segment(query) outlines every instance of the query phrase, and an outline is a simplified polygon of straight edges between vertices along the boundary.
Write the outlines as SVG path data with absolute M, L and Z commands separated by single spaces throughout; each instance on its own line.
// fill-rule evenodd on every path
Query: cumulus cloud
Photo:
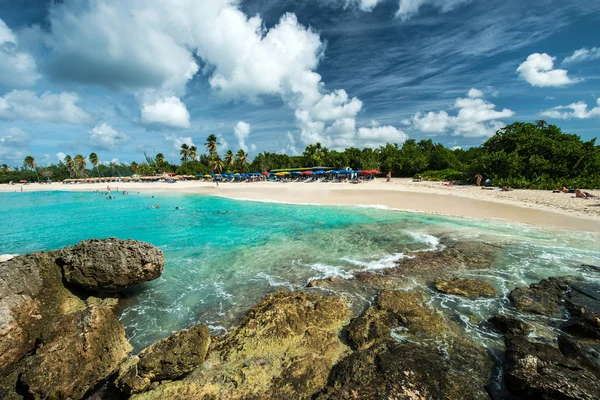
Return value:
M 546 117 L 561 119 L 584 119 L 595 118 L 600 117 L 600 98 L 596 100 L 596 106 L 588 110 L 588 105 L 584 102 L 573 103 L 569 105 L 565 106 L 558 106 L 543 112 L 539 115 Z
M 177 128 L 190 128 L 190 116 L 186 106 L 178 97 L 167 97 L 150 104 L 145 104 L 142 106 L 141 113 L 142 122 L 149 124 L 161 124 Z
M 195 146 L 191 137 L 185 137 L 167 134 L 165 137 L 166 140 L 172 142 L 173 149 L 177 150 L 178 152 L 180 149 L 182 144 L 185 144 L 189 146 Z
M 563 86 L 575 83 L 579 81 L 578 79 L 573 79 L 568 76 L 568 71 L 563 69 L 554 69 L 554 61 L 556 58 L 544 53 L 533 53 L 516 69 L 520 76 L 533 86 L 544 87 Z
M 229 144 L 225 137 L 224 137 L 222 133 L 219 133 L 216 135 L 217 139 L 217 143 L 219 143 L 222 150 L 223 149 L 229 149 Z
M 366 11 L 372 11 L 375 6 L 383 1 L 384 0 L 359 0 L 359 6 L 361 10 Z
M 458 98 L 453 108 L 459 111 L 455 115 L 451 115 L 447 112 L 443 110 L 438 112 L 418 113 L 412 117 L 412 127 L 422 132 L 429 133 L 444 133 L 450 131 L 456 136 L 473 137 L 486 137 L 491 136 L 499 129 L 505 126 L 505 123 L 498 120 L 511 117 L 515 114 L 511 109 L 504 109 L 498 112 L 495 105 L 478 96 L 482 93 L 475 89 L 471 89 L 468 93 L 468 98 Z
M 399 0 L 399 7 L 396 13 L 396 17 L 403 21 L 407 20 L 418 14 L 423 6 L 427 6 L 432 7 L 438 10 L 442 13 L 446 13 L 451 11 L 460 6 L 471 2 L 471 0 Z
M 402 144 L 409 138 L 406 133 L 392 126 L 382 126 L 369 128 L 363 127 L 358 129 L 357 138 L 359 142 L 364 143 L 364 147 L 376 147 L 384 143 L 393 143 Z
M 56 154 L 57 159 L 59 162 L 63 162 L 66 156 L 67 155 L 63 152 L 60 152 Z
M 0 99 L 0 118 L 10 120 L 18 119 L 28 121 L 37 121 L 78 124 L 87 123 L 91 121 L 92 117 L 77 105 L 79 98 L 77 94 L 64 92 L 59 94 L 54 94 L 47 92 L 38 97 L 34 92 L 27 90 L 13 90 Z
M 33 85 L 39 77 L 35 60 L 32 55 L 19 49 L 19 44 L 16 36 L 0 17 L 0 86 L 11 87 L 23 87 Z
M 118 132 L 109 125 L 103 122 L 102 124 L 91 129 L 88 134 L 88 140 L 93 149 L 104 150 L 109 151 L 118 146 L 128 143 L 130 139 L 127 135 Z
M 468 93 L 468 97 L 473 98 L 480 98 L 484 97 L 484 93 L 482 91 L 475 88 L 471 88 Z
M 579 49 L 575 51 L 572 55 L 567 57 L 563 60 L 563 64 L 565 64 L 595 60 L 600 58 L 600 48 L 594 47 L 590 49 L 586 48 Z
M 251 131 L 251 126 L 247 122 L 239 121 L 234 129 L 234 134 L 238 141 L 238 146 L 246 152 L 248 151 L 248 147 L 245 142 L 248 138 Z
M 31 141 L 31 135 L 28 133 L 18 128 L 12 127 L 5 130 L 5 135 L 0 137 L 0 163 L 5 163 L 13 165 L 22 163 L 23 159 L 27 154 L 28 148 Z

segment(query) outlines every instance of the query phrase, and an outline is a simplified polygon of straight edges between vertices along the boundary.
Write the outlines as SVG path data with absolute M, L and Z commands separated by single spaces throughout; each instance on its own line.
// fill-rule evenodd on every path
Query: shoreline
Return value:
M 409 179 L 396 178 L 388 183 L 381 179 L 368 183 L 355 184 L 339 183 L 265 182 L 243 183 L 221 183 L 217 188 L 213 182 L 187 181 L 175 183 L 140 183 L 122 182 L 110 184 L 112 189 L 142 192 L 176 193 L 210 195 L 239 200 L 314 205 L 383 207 L 393 210 L 520 223 L 538 226 L 600 232 L 600 200 L 573 199 L 569 194 L 554 194 L 548 191 L 532 190 L 517 190 L 510 192 L 502 192 L 498 190 L 485 190 L 472 186 L 445 186 L 438 182 L 413 182 Z M 88 192 L 106 190 L 106 183 L 79 184 L 54 184 L 0 185 L 0 193 L 20 192 L 22 185 L 24 192 L 51 191 L 65 191 Z

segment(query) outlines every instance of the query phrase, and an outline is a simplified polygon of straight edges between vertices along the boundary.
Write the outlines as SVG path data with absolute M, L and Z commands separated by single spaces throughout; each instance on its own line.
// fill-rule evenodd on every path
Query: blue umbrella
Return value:
M 327 172 L 330 174 L 339 174 L 339 172 L 335 170 L 331 170 Z
M 274 176 L 276 174 L 272 172 L 269 173 L 270 176 Z
M 294 175 L 301 175 L 301 173 L 297 171 L 292 171 L 291 174 Z
M 318 175 L 322 175 L 326 173 L 325 171 L 321 170 L 317 171 L 314 171 L 313 174 Z

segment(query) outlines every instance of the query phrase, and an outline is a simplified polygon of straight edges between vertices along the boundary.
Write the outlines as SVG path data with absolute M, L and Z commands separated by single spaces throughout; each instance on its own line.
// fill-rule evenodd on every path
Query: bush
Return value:
M 415 175 L 415 178 L 419 178 L 420 175 L 424 180 L 431 181 L 461 181 L 464 179 L 464 175 L 462 172 L 452 169 L 443 169 L 445 170 L 431 171 L 426 171 L 422 173 Z

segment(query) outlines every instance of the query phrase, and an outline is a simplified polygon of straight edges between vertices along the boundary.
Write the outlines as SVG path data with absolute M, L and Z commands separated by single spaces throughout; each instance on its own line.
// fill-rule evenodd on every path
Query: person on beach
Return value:
M 386 174 L 387 182 L 389 182 L 391 181 L 391 171 L 388 171 L 387 176 Z
M 575 197 L 577 198 L 581 198 L 586 199 L 590 198 L 593 199 L 598 197 L 588 192 L 583 192 L 582 190 L 578 189 L 577 189 L 575 193 Z
M 479 173 L 475 176 L 476 178 L 476 182 L 477 186 L 481 186 L 481 183 L 483 178 L 481 174 Z

